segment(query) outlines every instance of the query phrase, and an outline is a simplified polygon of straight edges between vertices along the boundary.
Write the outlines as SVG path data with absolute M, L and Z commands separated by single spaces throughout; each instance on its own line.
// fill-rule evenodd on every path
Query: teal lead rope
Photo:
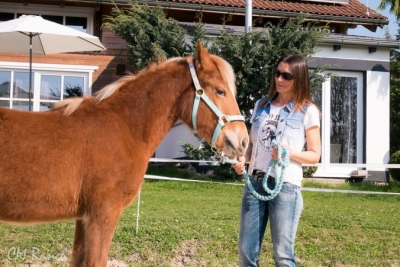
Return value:
M 281 147 L 276 140 L 273 140 L 272 143 L 273 146 L 277 147 L 277 156 L 278 160 L 271 159 L 270 163 L 265 174 L 263 178 L 262 184 L 265 191 L 268 195 L 262 195 L 257 192 L 254 188 L 251 182 L 248 174 L 246 170 L 243 170 L 243 174 L 242 176 L 245 180 L 248 187 L 251 193 L 258 199 L 263 201 L 267 201 L 275 198 L 280 191 L 283 183 L 284 178 L 284 174 L 285 168 L 290 164 L 289 155 L 287 149 Z M 274 167 L 276 178 L 275 189 L 269 189 L 267 184 L 268 178 L 272 169 Z M 235 164 L 239 162 L 238 161 L 224 157 L 223 157 L 221 161 L 222 164 L 227 163 Z M 279 173 L 279 168 L 281 169 Z

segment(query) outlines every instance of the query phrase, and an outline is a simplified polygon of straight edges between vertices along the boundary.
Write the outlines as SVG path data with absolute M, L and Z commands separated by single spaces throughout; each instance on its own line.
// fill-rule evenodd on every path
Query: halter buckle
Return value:
M 222 116 L 219 120 L 219 122 L 222 126 L 222 127 L 229 123 L 230 122 L 231 122 L 230 118 L 227 116 L 226 115 Z
M 203 95 L 204 91 L 202 88 L 196 89 L 196 93 L 195 91 L 196 95 L 201 96 Z

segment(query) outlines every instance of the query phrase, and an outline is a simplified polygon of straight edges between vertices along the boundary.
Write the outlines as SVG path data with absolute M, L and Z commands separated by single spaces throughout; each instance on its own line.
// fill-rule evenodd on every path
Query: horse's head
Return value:
M 195 59 L 189 58 L 188 61 L 194 85 L 193 92 L 195 92 L 192 115 L 192 124 L 195 131 L 209 142 L 214 149 L 222 150 L 224 154 L 230 157 L 235 157 L 244 155 L 248 145 L 249 139 L 246 127 L 235 98 L 236 90 L 234 73 L 232 68 L 226 61 L 219 57 L 214 55 L 210 55 L 204 47 L 198 41 Z

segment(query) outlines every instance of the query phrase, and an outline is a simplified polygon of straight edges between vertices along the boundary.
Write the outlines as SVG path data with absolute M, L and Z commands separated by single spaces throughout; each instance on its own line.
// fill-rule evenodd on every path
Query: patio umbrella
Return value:
M 39 16 L 29 15 L 23 15 L 16 19 L 0 23 L 0 52 L 26 53 L 29 52 L 29 110 L 31 110 L 32 71 L 32 54 L 48 54 L 74 52 L 93 51 L 98 51 L 107 49 L 101 43 L 99 38 L 63 25 L 46 20 Z

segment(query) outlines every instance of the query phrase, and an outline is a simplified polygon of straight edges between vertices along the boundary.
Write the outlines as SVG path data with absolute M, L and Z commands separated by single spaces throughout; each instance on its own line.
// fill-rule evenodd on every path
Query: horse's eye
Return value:
M 217 88 L 216 87 L 216 91 L 218 95 L 225 96 L 225 91 L 221 89 Z

